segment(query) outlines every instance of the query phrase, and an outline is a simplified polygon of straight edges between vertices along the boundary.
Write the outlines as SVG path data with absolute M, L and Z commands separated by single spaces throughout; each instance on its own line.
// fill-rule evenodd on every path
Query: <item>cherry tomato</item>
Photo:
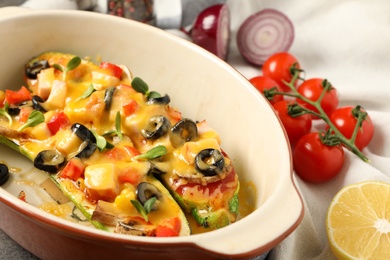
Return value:
M 296 173 L 303 180 L 308 182 L 315 183 L 325 182 L 336 176 L 340 171 L 344 162 L 344 150 L 340 145 L 332 146 L 328 146 L 322 143 L 318 132 L 312 132 L 302 137 L 297 143 L 293 151 L 293 166 Z
M 343 135 L 347 138 L 351 138 L 357 122 L 357 117 L 353 114 L 355 114 L 358 108 L 351 106 L 346 106 L 337 109 L 331 114 L 330 119 L 331 121 Z M 355 144 L 358 149 L 361 150 L 369 144 L 374 134 L 374 126 L 372 120 L 367 113 L 366 116 L 362 123 L 361 127 L 358 131 L 355 141 Z M 366 113 L 362 107 L 360 112 Z
M 318 100 L 324 90 L 325 84 L 330 84 L 328 81 L 320 78 L 313 78 L 305 81 L 298 87 L 297 91 L 304 97 L 314 102 Z M 323 97 L 321 102 L 321 106 L 324 111 L 328 116 L 338 107 L 339 101 L 336 89 L 331 86 L 329 90 L 327 90 Z M 313 106 L 300 99 L 296 99 L 298 103 L 313 111 L 318 113 L 319 111 Z M 313 119 L 317 119 L 319 118 L 313 115 Z
M 298 70 L 300 67 L 299 63 L 296 58 L 292 55 L 286 52 L 281 52 L 273 55 L 268 58 L 263 65 L 262 68 L 263 75 L 271 78 L 275 80 L 284 91 L 290 91 L 289 87 L 285 85 L 284 81 L 288 83 L 292 80 L 291 67 L 295 66 Z
M 295 103 L 291 101 L 283 100 L 273 104 L 273 106 L 283 125 L 286 131 L 291 145 L 294 146 L 295 144 L 301 137 L 310 132 L 312 126 L 312 122 L 310 114 L 304 114 L 296 117 L 292 117 L 288 112 L 288 105 Z
M 277 82 L 272 79 L 268 77 L 262 76 L 258 76 L 254 77 L 249 80 L 256 89 L 266 97 L 271 104 L 273 104 L 284 99 L 283 95 L 272 95 L 272 92 L 283 92 L 282 88 L 279 86 Z

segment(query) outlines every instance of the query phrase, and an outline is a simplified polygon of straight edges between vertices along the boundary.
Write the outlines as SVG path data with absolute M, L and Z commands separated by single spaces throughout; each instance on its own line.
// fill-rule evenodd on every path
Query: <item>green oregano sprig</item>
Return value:
M 75 100 L 76 101 L 78 101 L 85 98 L 89 97 L 91 95 L 93 95 L 91 94 L 97 90 L 95 89 L 93 84 L 90 84 L 84 93 Z
M 164 155 L 167 153 L 167 148 L 164 146 L 160 145 L 153 148 L 146 152 L 146 153 L 135 156 L 134 159 L 138 160 L 147 159 L 145 160 L 151 159 L 155 159 Z
M 152 210 L 153 207 L 156 202 L 157 198 L 156 197 L 152 197 L 146 201 L 143 206 L 138 200 L 130 200 L 133 205 L 136 209 L 143 217 L 146 222 L 148 222 L 148 215 Z
M 113 134 L 117 135 L 122 141 L 123 137 L 121 130 L 121 116 L 119 110 L 116 114 L 115 125 L 115 130 L 111 130 L 104 133 L 103 135 L 109 135 Z
M 99 151 L 103 151 L 105 149 L 111 149 L 115 146 L 114 145 L 107 141 L 105 137 L 98 134 L 95 130 L 91 129 L 91 131 L 95 137 L 96 139 L 96 144 L 99 150 Z
M 33 110 L 29 116 L 25 124 L 22 125 L 18 130 L 19 132 L 24 130 L 24 129 L 28 127 L 32 127 L 44 122 L 45 120 L 45 118 L 42 112 L 35 110 Z
M 9 126 L 11 126 L 13 121 L 12 118 L 8 112 L 9 105 L 7 102 L 5 103 L 3 108 L 0 108 L 0 116 L 5 116 L 7 119 L 9 123 Z
M 145 81 L 138 77 L 134 77 L 131 83 L 132 88 L 138 92 L 143 94 L 148 98 L 156 98 L 161 97 L 161 94 L 155 91 L 149 91 L 149 87 Z
M 74 56 L 73 58 L 69 60 L 69 61 L 65 67 L 59 64 L 53 64 L 53 67 L 63 72 L 63 81 L 65 81 L 66 80 L 67 72 L 73 70 L 78 67 L 81 63 L 81 58 L 77 56 Z

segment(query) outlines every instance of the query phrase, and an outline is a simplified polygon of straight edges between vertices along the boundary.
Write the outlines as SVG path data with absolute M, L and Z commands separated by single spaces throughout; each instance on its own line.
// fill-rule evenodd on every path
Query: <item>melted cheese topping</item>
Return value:
M 87 147 L 88 141 L 82 140 L 70 129 L 72 123 L 82 124 L 109 143 L 114 145 L 114 148 L 96 149 L 90 157 L 82 159 L 86 171 L 71 179 L 61 178 L 58 172 L 56 179 L 62 188 L 73 196 L 89 213 L 93 214 L 97 202 L 101 200 L 111 203 L 112 211 L 125 216 L 140 216 L 130 201 L 136 198 L 136 189 L 139 183 L 145 181 L 154 183 L 161 191 L 165 190 L 161 183 L 153 180 L 148 174 L 151 166 L 150 162 L 135 159 L 138 154 L 145 153 L 154 147 L 162 145 L 167 148 L 167 154 L 156 161 L 163 169 L 162 177 L 171 190 L 176 191 L 180 186 L 182 191 L 181 195 L 186 200 L 191 200 L 193 205 L 215 209 L 222 208 L 226 209 L 238 186 L 237 175 L 227 182 L 223 181 L 227 174 L 207 179 L 194 168 L 195 156 L 203 149 L 215 149 L 221 151 L 219 135 L 203 121 L 197 123 L 199 136 L 197 140 L 185 143 L 179 147 L 173 147 L 168 134 L 156 139 L 146 139 L 142 134 L 142 130 L 148 128 L 149 120 L 152 116 L 165 116 L 173 127 L 181 118 L 181 113 L 168 105 L 148 104 L 146 96 L 134 90 L 131 86 L 131 80 L 127 74 L 119 78 L 110 75 L 108 71 L 87 60 L 83 60 L 81 64 L 73 70 L 62 72 L 52 66 L 58 64 L 64 68 L 73 56 L 53 53 L 45 53 L 38 58 L 48 60 L 51 67 L 40 72 L 36 80 L 27 80 L 28 85 L 34 95 L 38 95 L 45 100 L 42 105 L 47 109 L 44 122 L 36 126 L 25 128 L 23 136 L 8 137 L 25 150 L 33 159 L 43 150 L 57 149 L 68 161 Z M 165 219 L 178 216 L 180 209 L 169 193 L 165 192 L 160 202 L 159 210 L 150 212 L 148 221 L 157 225 Z M 62 126 L 54 135 L 49 131 L 48 122 L 54 118 L 62 110 L 71 123 Z M 11 129 L 17 129 L 24 124 L 20 116 L 14 116 Z M 123 137 L 119 138 L 116 133 L 118 112 L 120 116 L 120 130 Z M 112 96 L 108 103 L 106 95 L 109 88 L 114 88 Z M 8 127 L 8 121 L 1 117 L 0 126 Z M 89 96 L 85 94 L 92 86 L 94 90 Z M 225 165 L 231 165 L 230 159 L 225 158 Z M 211 189 L 208 185 L 218 183 Z M 129 111 L 127 105 L 133 105 Z

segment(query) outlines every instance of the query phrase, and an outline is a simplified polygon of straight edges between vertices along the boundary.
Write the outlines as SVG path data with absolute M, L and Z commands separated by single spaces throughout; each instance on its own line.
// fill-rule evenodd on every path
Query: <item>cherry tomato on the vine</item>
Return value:
M 312 126 L 312 122 L 310 114 L 305 114 L 295 117 L 291 116 L 288 112 L 289 104 L 293 104 L 295 102 L 283 100 L 273 104 L 273 106 L 283 125 L 287 133 L 291 146 L 294 146 L 295 144 L 301 137 L 310 132 Z
M 290 89 L 283 81 L 287 82 L 291 82 L 292 78 L 291 67 L 295 66 L 298 70 L 300 67 L 298 60 L 294 56 L 289 53 L 285 52 L 281 52 L 270 56 L 265 62 L 262 67 L 263 75 L 271 78 L 275 80 L 284 91 L 290 91 Z
M 316 183 L 326 182 L 336 176 L 340 171 L 344 162 L 344 150 L 340 145 L 328 146 L 322 143 L 318 132 L 312 132 L 302 137 L 297 143 L 293 151 L 293 166 L 296 173 L 300 178 L 307 182 Z
M 267 98 L 271 104 L 273 104 L 284 99 L 283 95 L 272 95 L 272 92 L 283 92 L 282 88 L 281 88 L 277 82 L 270 78 L 265 76 L 255 76 L 249 80 L 255 88 Z
M 306 80 L 299 86 L 297 90 L 299 94 L 308 99 L 314 102 L 318 100 L 324 90 L 326 91 L 321 101 L 321 106 L 324 111 L 328 116 L 338 107 L 339 101 L 336 89 L 330 84 L 327 80 L 319 78 L 313 78 Z M 297 102 L 307 108 L 313 111 L 318 113 L 318 110 L 313 106 L 298 98 L 297 97 Z M 324 89 L 327 84 L 329 88 L 325 90 Z M 313 119 L 317 119 L 319 118 L 313 115 Z
M 366 113 L 366 112 L 363 108 L 359 107 L 348 106 L 344 106 L 337 109 L 331 114 L 330 119 L 331 121 L 343 135 L 347 138 L 351 138 L 357 123 L 357 110 L 355 109 L 360 109 L 361 113 Z M 369 144 L 374 134 L 374 126 L 369 115 L 367 113 L 365 118 L 362 123 L 360 129 L 359 129 L 355 140 L 355 144 L 358 149 L 361 150 Z

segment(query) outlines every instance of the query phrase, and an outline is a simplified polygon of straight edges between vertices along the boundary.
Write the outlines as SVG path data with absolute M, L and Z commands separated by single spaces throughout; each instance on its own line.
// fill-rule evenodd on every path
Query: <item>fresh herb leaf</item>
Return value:
M 67 63 L 66 70 L 69 71 L 74 69 L 78 67 L 81 63 L 81 58 L 77 56 L 74 57 Z
M 165 146 L 159 145 L 146 152 L 146 153 L 135 156 L 134 159 L 138 160 L 141 159 L 154 159 L 162 156 L 166 154 L 167 152 L 167 150 Z
M 99 150 L 99 151 L 103 151 L 106 147 L 106 149 L 110 149 L 114 147 L 111 143 L 110 143 L 102 136 L 98 134 L 97 134 L 95 130 L 91 129 L 91 131 L 95 137 L 96 139 L 96 144 Z
M 157 98 L 161 97 L 161 94 L 155 91 L 152 91 L 148 93 L 147 97 L 150 98 Z
M 123 137 L 121 130 L 121 116 L 119 110 L 116 114 L 115 127 L 116 128 L 115 130 L 111 130 L 104 133 L 103 135 L 109 135 L 113 134 L 117 135 L 122 141 Z
M 8 112 L 9 104 L 7 102 L 5 103 L 3 108 L 0 108 L 0 116 L 4 116 L 8 119 L 10 127 L 12 124 L 12 118 Z
M 79 97 L 75 100 L 78 101 L 85 98 L 89 97 L 92 93 L 96 91 L 93 85 L 94 84 L 90 84 L 86 91 Z
M 63 81 L 67 80 L 66 79 L 67 72 L 73 70 L 78 67 L 81 63 L 81 58 L 77 56 L 75 56 L 67 63 L 66 67 L 63 66 L 59 64 L 53 64 L 53 67 L 63 72 Z
M 42 112 L 35 110 L 33 110 L 31 114 L 29 116 L 26 123 L 21 126 L 18 130 L 19 131 L 21 131 L 28 127 L 32 127 L 44 122 L 45 120 L 45 118 Z
M 152 197 L 146 201 L 144 205 L 144 208 L 147 214 L 152 211 L 152 209 L 157 200 L 157 198 L 156 197 Z
M 121 116 L 119 110 L 116 114 L 116 118 L 115 123 L 117 135 L 120 139 L 121 141 L 123 138 L 121 130 Z
M 138 77 L 134 77 L 131 83 L 132 88 L 138 92 L 144 94 L 148 99 L 151 98 L 157 98 L 161 97 L 161 94 L 155 91 L 150 91 L 149 93 L 149 87 L 145 81 Z
M 157 198 L 156 197 L 152 197 L 146 201 L 144 205 L 143 205 L 137 200 L 130 200 L 133 205 L 136 209 L 143 217 L 146 222 L 148 222 L 148 215 L 156 202 Z
M 146 82 L 141 79 L 142 78 L 136 77 L 132 80 L 131 84 L 132 88 L 138 92 L 139 92 L 145 95 L 148 93 L 149 88 Z
M 62 66 L 59 64 L 53 64 L 53 66 L 54 68 L 63 72 L 64 70 L 63 66 Z

